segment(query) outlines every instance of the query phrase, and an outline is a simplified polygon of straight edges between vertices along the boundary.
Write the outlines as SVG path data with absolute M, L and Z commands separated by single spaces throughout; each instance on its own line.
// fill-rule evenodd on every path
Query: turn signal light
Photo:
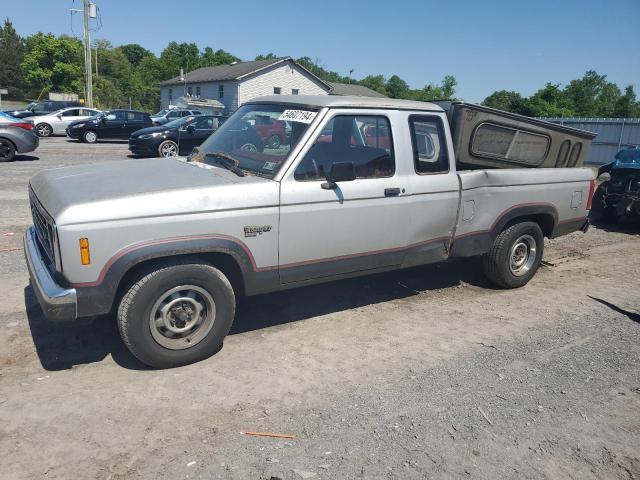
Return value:
M 81 264 L 84 265 L 89 265 L 90 263 L 90 255 L 89 242 L 87 238 L 82 238 L 79 240 L 80 252 Z
M 590 182 L 590 186 L 588 196 L 586 209 L 591 211 L 592 207 L 593 198 L 596 188 L 596 182 L 593 178 Z

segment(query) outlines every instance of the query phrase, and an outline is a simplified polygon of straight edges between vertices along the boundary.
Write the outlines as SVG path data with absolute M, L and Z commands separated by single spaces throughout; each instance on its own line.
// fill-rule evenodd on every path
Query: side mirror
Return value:
M 321 187 L 328 190 L 337 188 L 337 183 L 339 182 L 352 181 L 356 179 L 354 162 L 337 162 L 332 164 L 329 174 L 327 176 L 327 182 L 321 184 Z
M 196 130 L 194 125 L 191 124 L 187 126 L 186 129 L 187 132 L 192 135 L 196 133 L 195 132 Z

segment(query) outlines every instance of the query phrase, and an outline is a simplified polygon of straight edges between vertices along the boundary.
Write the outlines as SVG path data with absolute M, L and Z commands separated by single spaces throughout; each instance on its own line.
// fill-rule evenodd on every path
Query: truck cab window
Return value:
M 442 122 L 439 118 L 435 117 L 411 116 L 409 120 L 413 146 L 415 170 L 418 174 L 441 173 L 449 172 L 449 163 Z
M 340 115 L 332 118 L 325 126 L 296 169 L 293 177 L 299 181 L 306 181 L 325 180 L 334 162 L 353 162 L 357 178 L 377 178 L 394 176 L 395 168 L 395 162 L 390 124 L 386 117 L 378 116 L 362 116 Z

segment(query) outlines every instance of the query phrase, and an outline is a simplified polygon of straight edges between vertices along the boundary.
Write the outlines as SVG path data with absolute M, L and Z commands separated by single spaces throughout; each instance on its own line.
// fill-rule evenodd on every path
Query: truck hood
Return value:
M 254 176 L 240 177 L 222 168 L 210 167 L 168 158 L 157 159 L 131 160 L 46 170 L 35 175 L 30 181 L 30 188 L 44 208 L 55 221 L 58 226 L 179 214 L 272 205 L 277 204 L 278 184 L 274 181 Z

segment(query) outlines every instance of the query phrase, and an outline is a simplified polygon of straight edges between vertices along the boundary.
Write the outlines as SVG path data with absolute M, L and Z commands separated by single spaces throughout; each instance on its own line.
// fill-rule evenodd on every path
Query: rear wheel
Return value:
M 174 142 L 170 140 L 166 140 L 160 144 L 158 148 L 158 152 L 160 157 L 174 157 L 178 155 L 178 145 Z
M 14 144 L 10 141 L 4 138 L 0 138 L 0 162 L 12 162 L 15 158 L 16 150 Z
M 36 125 L 35 130 L 38 136 L 41 137 L 48 137 L 52 135 L 53 131 L 51 126 L 45 123 L 41 123 Z
M 119 330 L 125 344 L 135 357 L 151 367 L 166 368 L 193 363 L 213 355 L 220 347 L 232 324 L 235 312 L 235 296 L 230 283 L 223 273 L 211 265 L 198 263 L 194 260 L 184 260 L 145 271 L 130 287 L 121 299 L 117 313 Z
M 84 142 L 92 144 L 92 143 L 96 143 L 98 139 L 98 136 L 96 132 L 89 130 L 90 131 L 86 131 L 83 135 L 83 138 Z
M 490 281 L 498 286 L 505 288 L 516 288 L 525 285 L 535 274 L 541 262 L 544 246 L 544 236 L 538 224 L 533 222 L 522 222 L 511 226 L 499 234 L 489 251 L 483 257 L 483 269 L 485 274 Z

